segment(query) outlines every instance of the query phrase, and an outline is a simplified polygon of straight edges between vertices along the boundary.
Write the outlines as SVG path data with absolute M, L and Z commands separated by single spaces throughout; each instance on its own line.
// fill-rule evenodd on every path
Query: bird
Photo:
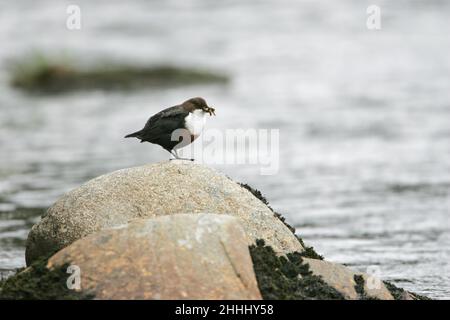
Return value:
M 134 137 L 141 140 L 140 143 L 147 142 L 159 145 L 164 149 L 170 153 L 177 159 L 194 161 L 194 159 L 183 158 L 179 157 L 177 150 L 188 145 L 198 138 L 203 130 L 206 120 L 207 115 L 211 116 L 215 115 L 215 108 L 208 106 L 204 98 L 199 97 L 194 97 L 183 102 L 183 103 L 165 109 L 157 113 L 148 119 L 143 129 L 127 135 L 124 138 L 130 138 Z M 177 135 L 181 132 L 180 136 Z

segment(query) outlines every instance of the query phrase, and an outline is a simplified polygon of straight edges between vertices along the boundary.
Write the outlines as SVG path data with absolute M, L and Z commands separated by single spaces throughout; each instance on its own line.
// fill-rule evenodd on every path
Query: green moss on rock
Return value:
M 39 259 L 28 268 L 23 270 L 18 270 L 18 273 L 0 282 L 0 300 L 72 300 L 91 299 L 92 297 L 85 293 L 69 289 L 67 287 L 66 281 L 70 275 L 66 272 L 68 265 L 64 265 L 54 269 L 47 269 L 47 258 L 43 259 Z
M 296 237 L 301 244 L 305 250 L 303 254 L 304 257 L 314 259 L 320 260 L 324 260 L 324 257 L 316 252 L 312 246 L 310 247 L 306 246 L 304 243 L 303 239 L 297 235 L 296 236 Z
M 255 273 L 260 291 L 264 299 L 273 300 L 306 300 L 325 299 L 327 300 L 344 299 L 343 295 L 323 281 L 321 277 L 314 275 L 309 269 L 309 265 L 303 262 L 302 253 L 297 252 L 288 254 L 286 257 L 282 256 L 277 256 L 273 249 L 265 244 L 263 240 L 257 240 L 256 245 L 250 246 L 250 252 L 253 262 Z
M 258 199 L 264 203 L 274 214 L 275 218 L 276 217 L 294 234 L 305 250 L 302 254 L 303 257 L 314 259 L 324 260 L 324 257 L 316 252 L 313 247 L 309 247 L 305 245 L 302 238 L 295 234 L 296 231 L 295 228 L 288 224 L 285 219 L 282 215 L 274 211 L 272 207 L 269 204 L 268 200 L 264 197 L 260 191 L 248 185 L 249 184 L 239 183 L 240 186 L 246 189 L 254 195 Z
M 391 283 L 387 281 L 383 281 L 383 282 L 394 298 L 396 300 L 404 300 L 405 295 L 409 295 L 413 300 L 432 300 L 431 298 L 421 295 L 411 292 L 410 292 L 398 287 Z

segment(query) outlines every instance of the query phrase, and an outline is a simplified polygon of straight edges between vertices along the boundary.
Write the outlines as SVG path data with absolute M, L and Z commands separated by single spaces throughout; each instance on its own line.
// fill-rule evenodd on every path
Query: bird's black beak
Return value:
M 215 113 L 215 109 L 211 107 L 209 107 L 208 112 L 210 115 L 210 116 L 215 115 L 213 116 L 217 115 Z

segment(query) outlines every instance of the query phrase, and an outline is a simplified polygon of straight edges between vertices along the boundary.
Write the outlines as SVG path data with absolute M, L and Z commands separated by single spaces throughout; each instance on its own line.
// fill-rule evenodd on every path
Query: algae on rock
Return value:
M 303 263 L 302 257 L 302 253 L 297 252 L 287 254 L 286 257 L 282 256 L 278 256 L 270 246 L 266 246 L 264 240 L 257 240 L 256 245 L 250 246 L 250 251 L 253 261 L 256 276 L 261 294 L 263 299 L 276 300 L 309 300 L 324 299 L 328 300 L 332 299 L 340 300 L 344 299 L 343 295 L 334 288 L 325 283 L 319 276 L 313 275 L 309 268 L 308 264 Z
M 246 189 L 254 195 L 258 199 L 262 202 L 273 212 L 274 216 L 280 220 L 296 237 L 304 249 L 304 252 L 302 252 L 302 256 L 313 259 L 324 260 L 324 257 L 316 252 L 313 247 L 309 247 L 305 245 L 303 240 L 300 236 L 296 235 L 296 230 L 294 227 L 287 223 L 285 218 L 279 213 L 274 211 L 272 207 L 270 206 L 268 201 L 264 195 L 258 190 L 245 183 L 239 183 L 240 186 Z
M 0 281 L 0 300 L 78 300 L 93 299 L 90 295 L 84 292 L 68 289 L 66 281 L 70 275 L 67 272 L 68 264 L 63 265 L 56 268 L 48 269 L 47 266 L 48 258 L 41 258 L 33 263 L 30 267 L 19 271 L 14 275 L 4 280 Z

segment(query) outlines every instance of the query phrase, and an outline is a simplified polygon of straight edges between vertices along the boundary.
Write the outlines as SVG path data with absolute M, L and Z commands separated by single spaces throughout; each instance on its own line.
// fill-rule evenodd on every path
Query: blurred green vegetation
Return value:
M 11 86 L 30 92 L 43 93 L 57 93 L 80 90 L 125 90 L 140 89 L 152 87 L 158 88 L 162 87 L 183 86 L 199 84 L 225 84 L 230 79 L 225 75 L 217 72 L 195 68 L 189 68 L 167 65 L 155 65 L 143 67 L 102 62 L 93 67 L 83 67 L 79 66 L 67 56 L 53 57 L 38 53 L 32 53 L 10 62 Z

